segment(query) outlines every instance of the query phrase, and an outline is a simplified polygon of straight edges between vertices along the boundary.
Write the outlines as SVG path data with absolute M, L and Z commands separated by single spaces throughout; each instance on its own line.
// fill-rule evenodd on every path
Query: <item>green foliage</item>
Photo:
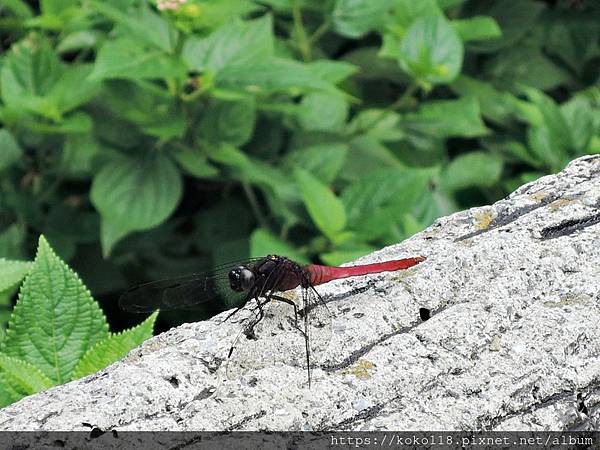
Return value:
M 21 398 L 52 386 L 76 379 L 99 370 L 120 358 L 151 336 L 157 312 L 137 327 L 115 334 L 108 333 L 108 325 L 101 310 L 79 278 L 53 251 L 43 236 L 39 240 L 38 250 L 34 262 L 3 261 L 0 265 L 0 287 L 12 286 L 17 283 L 28 273 L 21 287 L 17 303 L 10 317 L 8 328 L 0 351 L 0 405 L 4 406 Z
M 589 2 L 522 0 L 188 0 L 174 9 L 162 0 L 26 2 L 11 0 L 0 6 L 0 34 L 3 46 L 0 58 L 0 255 L 4 264 L 32 259 L 37 236 L 43 233 L 57 253 L 77 271 L 92 289 L 111 301 L 130 284 L 209 269 L 223 261 L 279 251 L 302 261 L 343 262 L 405 238 L 429 225 L 436 217 L 501 198 L 521 184 L 559 169 L 579 155 L 600 152 L 600 93 L 598 89 L 600 4 Z M 11 265 L 0 285 L 0 323 L 6 320 L 16 285 L 28 266 Z M 18 357 L 38 367 L 35 345 L 10 339 Z M 57 371 L 64 382 L 79 359 Z M 38 366 L 47 377 L 56 380 L 47 367 Z

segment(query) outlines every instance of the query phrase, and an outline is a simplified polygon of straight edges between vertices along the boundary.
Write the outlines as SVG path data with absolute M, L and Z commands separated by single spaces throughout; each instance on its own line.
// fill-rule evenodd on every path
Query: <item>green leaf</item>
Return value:
M 0 291 L 3 291 L 17 285 L 28 274 L 32 267 L 33 263 L 25 261 L 17 261 L 0 258 Z
M 572 138 L 572 144 L 576 154 L 582 155 L 586 154 L 586 150 L 590 141 L 599 128 L 594 122 L 594 116 L 597 112 L 587 99 L 581 95 L 577 95 L 559 107 L 570 131 Z
M 428 16 L 443 15 L 442 11 L 435 0 L 421 0 L 417 1 L 411 0 L 396 0 L 396 5 L 394 9 L 394 22 L 402 27 L 402 29 L 406 29 L 415 21 L 420 18 Z
M 358 72 L 359 68 L 353 64 L 343 61 L 321 59 L 319 60 L 308 63 L 307 67 L 313 75 L 332 84 L 336 84 L 342 81 Z
M 93 179 L 90 196 L 92 202 L 101 215 L 101 240 L 104 255 L 108 255 L 116 242 L 131 232 L 150 229 L 164 222 L 175 209 L 182 195 L 182 182 L 180 174 L 170 159 L 161 155 L 142 157 L 115 157 L 105 164 Z
M 496 21 L 493 18 L 485 16 L 477 16 L 466 19 L 452 21 L 451 24 L 460 37 L 464 42 L 471 41 L 478 41 L 497 38 L 501 36 L 502 32 Z
M 254 130 L 256 118 L 256 111 L 255 102 L 251 96 L 239 101 L 213 101 L 205 111 L 200 122 L 197 133 L 199 138 L 206 141 L 217 144 L 226 143 L 236 146 L 240 146 L 246 143 L 252 136 Z
M 54 382 L 58 384 L 68 381 L 76 364 L 89 348 L 107 336 L 108 328 L 104 315 L 79 278 L 66 264 L 57 257 L 42 235 L 39 241 L 37 253 L 32 269 L 21 288 L 18 300 L 11 317 L 5 339 L 2 344 L 2 350 L 7 355 L 21 359 L 35 366 Z
M 187 172 L 192 175 L 199 178 L 206 178 L 214 176 L 218 174 L 220 171 L 209 163 L 206 156 L 197 149 L 190 149 L 188 150 L 181 150 L 174 153 L 173 155 L 178 164 Z
M 299 263 L 306 264 L 310 262 L 304 255 L 296 250 L 293 246 L 266 230 L 259 228 L 252 233 L 250 240 L 250 257 L 258 257 L 273 254 L 283 255 Z
M 336 31 L 344 36 L 352 38 L 358 38 L 383 24 L 386 15 L 393 5 L 393 1 L 389 0 L 336 0 L 332 16 L 333 24 Z
M 464 3 L 467 0 L 436 0 L 439 7 L 443 10 L 458 6 Z
M 311 70 L 304 64 L 296 61 L 276 58 L 266 63 L 255 63 L 242 65 L 228 66 L 218 73 L 215 80 L 217 85 L 224 88 L 237 89 L 256 94 L 265 94 L 284 91 L 297 90 L 304 92 L 319 90 L 330 92 L 336 94 L 341 94 L 332 84 L 313 74 Z
M 517 47 L 515 44 L 519 41 L 536 26 L 541 13 L 546 9 L 546 5 L 541 2 L 526 0 L 515 1 L 513 0 L 496 0 L 492 2 L 480 2 L 476 8 L 472 8 L 469 12 L 473 15 L 480 15 L 491 16 L 498 24 L 502 32 L 502 36 L 494 40 L 478 42 L 474 45 L 477 50 L 488 52 L 494 52 L 504 48 Z
M 393 142 L 401 140 L 405 138 L 405 133 L 401 127 L 402 116 L 395 112 L 381 109 L 364 109 L 357 114 L 348 126 L 347 131 L 352 134 L 359 135 L 367 135 L 381 142 Z
M 10 167 L 18 161 L 21 157 L 23 153 L 22 149 L 16 141 L 8 130 L 4 129 L 0 129 L 0 172 Z
M 0 395 L 0 406 L 2 407 L 14 402 L 24 397 L 52 387 L 55 383 L 34 366 L 26 361 L 0 353 L 0 391 L 5 395 Z
M 56 51 L 61 54 L 96 48 L 103 35 L 99 32 L 94 30 L 83 30 L 81 31 L 76 31 L 65 36 L 61 39 L 56 48 Z
M 182 52 L 182 56 L 190 69 L 201 71 L 209 70 L 217 72 L 229 66 L 264 63 L 270 60 L 274 54 L 274 43 L 272 19 L 270 15 L 266 15 L 261 18 L 250 21 L 244 21 L 236 20 L 221 27 L 205 38 L 192 37 L 186 40 Z
M 142 138 L 139 132 L 157 137 L 161 140 L 167 141 L 170 139 L 183 137 L 188 126 L 181 103 L 163 90 L 156 88 L 152 83 L 123 81 L 113 81 L 105 84 L 102 94 L 96 99 L 95 104 L 107 110 L 95 124 L 97 134 L 119 148 L 137 146 Z
M 71 379 L 77 379 L 96 372 L 125 356 L 128 352 L 142 344 L 146 340 L 152 337 L 154 325 L 159 312 L 157 310 L 143 322 L 135 327 L 119 333 L 112 334 L 89 349 L 79 361 L 72 374 Z
M 528 131 L 528 142 L 534 152 L 544 161 L 550 164 L 553 169 L 562 169 L 562 167 L 569 159 L 568 154 L 573 151 L 575 146 L 573 140 L 571 128 L 565 119 L 559 106 L 555 103 L 553 99 L 537 89 L 529 88 L 523 88 L 529 98 L 537 107 L 542 119 L 542 123 L 531 122 L 532 126 Z
M 500 158 L 481 151 L 476 151 L 460 155 L 451 161 L 441 177 L 440 186 L 443 190 L 453 191 L 475 186 L 486 187 L 492 186 L 498 182 L 501 176 L 503 163 Z
M 498 90 L 491 83 L 478 80 L 465 75 L 460 75 L 450 86 L 454 91 L 464 97 L 468 96 L 472 96 L 476 98 L 480 105 L 482 115 L 488 119 L 503 125 L 508 125 L 514 118 L 515 106 L 518 100 L 511 93 Z
M 299 201 L 299 197 L 294 182 L 279 169 L 263 162 L 249 157 L 238 149 L 230 145 L 226 144 L 213 150 L 209 155 L 210 159 L 223 164 L 227 166 L 236 178 L 242 181 L 257 184 L 267 189 L 275 194 L 276 200 L 280 202 L 293 203 Z M 285 204 L 279 203 L 276 205 L 272 205 L 272 210 L 277 211 L 288 219 L 290 219 L 290 211 L 283 211 Z M 276 206 L 281 207 L 279 210 Z
M 368 173 L 384 168 L 401 168 L 405 166 L 390 149 L 379 142 L 376 138 L 366 135 L 361 135 L 351 140 L 348 155 L 344 166 L 340 173 L 340 177 L 346 180 L 355 180 L 363 176 Z
M 91 132 L 93 124 L 91 117 L 87 114 L 80 111 L 72 112 L 69 116 L 60 119 L 60 121 L 55 124 L 41 123 L 36 123 L 28 124 L 29 127 L 35 131 L 40 133 L 55 134 L 83 134 Z
M 295 149 L 286 156 L 285 165 L 291 168 L 296 167 L 300 167 L 308 171 L 325 184 L 329 184 L 333 182 L 346 161 L 348 150 L 348 145 L 340 143 L 332 143 L 330 144 L 316 144 L 311 146 Z
M 500 56 L 493 59 L 485 67 L 485 72 L 484 76 L 488 79 L 493 79 L 500 85 L 512 88 L 516 86 L 524 85 L 543 90 L 550 90 L 571 81 L 571 77 L 569 73 L 545 55 L 543 51 L 536 45 L 520 45 L 504 50 Z
M 10 259 L 19 259 L 24 258 L 23 245 L 25 237 L 25 232 L 23 227 L 15 223 L 3 230 L 0 234 L 0 257 L 4 257 Z
M 142 46 L 135 41 L 127 38 L 120 38 L 105 42 L 98 52 L 93 72 L 90 76 L 90 80 L 98 80 L 115 78 L 136 80 L 151 79 L 164 79 L 172 77 L 185 79 L 186 68 L 180 59 L 158 50 Z
M 300 109 L 298 115 L 298 119 L 300 124 L 303 129 L 311 131 L 338 131 L 342 129 L 345 123 L 349 110 L 349 106 L 346 100 L 342 96 L 319 92 L 314 92 L 304 96 L 300 104 Z
M 344 189 L 341 197 L 348 215 L 349 228 L 359 233 L 363 239 L 368 240 L 376 239 L 388 232 L 391 228 L 398 227 L 403 215 L 412 211 L 421 194 L 426 191 L 434 172 L 429 169 L 417 169 L 385 168 L 364 175 L 354 181 Z
M 95 10 L 102 14 L 123 27 L 122 35 L 132 39 L 132 44 L 138 46 L 141 44 L 147 44 L 166 53 L 172 53 L 175 49 L 177 38 L 177 32 L 169 21 L 152 11 L 146 3 L 137 8 L 129 8 L 126 12 L 122 11 L 117 8 L 110 5 L 110 2 L 103 2 L 92 0 L 90 3 Z
M 67 69 L 52 87 L 48 95 L 57 106 L 59 112 L 63 114 L 72 110 L 92 99 L 98 93 L 100 86 L 99 80 L 91 80 L 89 76 L 93 68 L 92 64 L 83 64 L 85 65 L 72 66 Z M 72 88 L 77 85 L 77 89 Z
M 8 55 L 4 58 L 0 71 L 1 98 L 7 106 L 18 111 L 30 111 L 55 120 L 61 119 L 58 108 L 45 96 L 64 71 L 63 67 L 53 51 L 47 39 L 37 34 L 31 34 L 29 37 L 12 46 Z
M 304 202 L 310 216 L 315 224 L 330 240 L 334 240 L 337 234 L 345 228 L 346 224 L 346 214 L 343 203 L 333 194 L 329 188 L 308 172 L 297 167 L 294 171 L 294 176 Z
M 408 30 L 401 42 L 399 52 L 399 65 L 416 80 L 429 84 L 439 84 L 451 82 L 460 72 L 462 65 L 464 48 L 461 41 L 454 30 L 443 16 L 435 15 L 418 19 Z
M 22 18 L 26 18 L 31 17 L 33 13 L 30 6 L 25 2 L 21 0 L 4 0 L 3 5 L 7 10 L 12 12 L 16 17 Z
M 470 96 L 454 100 L 433 101 L 423 104 L 417 112 L 411 113 L 405 115 L 402 123 L 404 127 L 434 136 L 439 138 L 456 137 L 473 137 L 485 135 L 489 133 L 480 116 L 479 104 L 475 97 Z
M 91 173 L 93 160 L 100 152 L 100 146 L 91 133 L 87 134 L 71 134 L 66 137 L 61 159 L 61 167 L 67 175 L 75 177 L 82 177 L 87 176 Z

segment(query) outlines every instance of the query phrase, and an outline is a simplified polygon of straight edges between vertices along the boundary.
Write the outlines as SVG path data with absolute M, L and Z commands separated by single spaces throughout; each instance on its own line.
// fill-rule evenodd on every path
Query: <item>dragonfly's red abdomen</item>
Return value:
M 334 280 L 344 278 L 388 271 L 395 271 L 409 268 L 425 260 L 425 257 L 419 256 L 420 257 L 409 258 L 355 266 L 345 267 L 334 267 L 318 265 L 310 265 L 306 266 L 306 270 L 310 273 L 312 285 L 317 285 L 325 283 Z

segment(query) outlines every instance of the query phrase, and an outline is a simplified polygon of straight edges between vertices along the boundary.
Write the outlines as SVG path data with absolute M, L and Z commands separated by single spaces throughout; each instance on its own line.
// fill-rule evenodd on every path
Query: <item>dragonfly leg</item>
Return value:
M 298 312 L 297 305 L 291 300 L 281 296 L 275 295 L 271 295 L 271 299 L 283 302 L 290 305 L 294 308 L 295 320 L 295 327 L 298 328 Z
M 255 326 L 264 318 L 264 314 L 263 305 L 267 303 L 270 300 L 268 299 L 261 303 L 257 298 L 257 305 L 259 312 L 259 316 L 248 325 L 246 329 L 245 333 L 248 339 L 252 339 L 255 340 L 257 339 L 255 334 L 254 331 Z

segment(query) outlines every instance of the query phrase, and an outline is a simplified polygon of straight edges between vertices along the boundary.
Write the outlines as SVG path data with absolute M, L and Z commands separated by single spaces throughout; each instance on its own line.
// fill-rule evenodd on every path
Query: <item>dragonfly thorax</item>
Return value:
M 242 292 L 249 289 L 254 283 L 254 274 L 251 270 L 244 266 L 239 266 L 230 271 L 228 275 L 231 289 L 237 292 Z

